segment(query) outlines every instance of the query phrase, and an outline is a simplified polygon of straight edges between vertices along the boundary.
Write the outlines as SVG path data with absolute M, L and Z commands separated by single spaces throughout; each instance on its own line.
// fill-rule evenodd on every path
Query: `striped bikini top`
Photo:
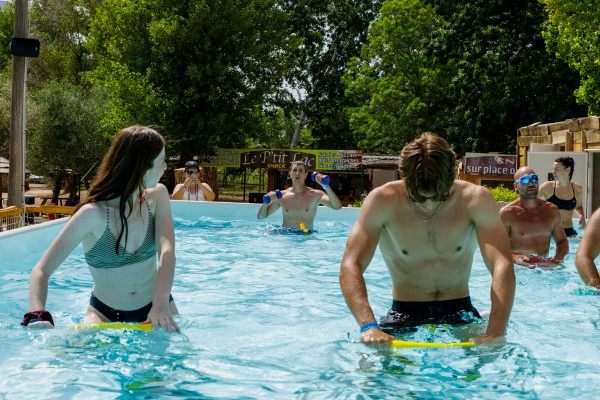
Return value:
M 146 260 L 156 255 L 155 226 L 155 220 L 154 216 L 150 211 L 147 201 L 146 206 L 148 207 L 149 221 L 145 238 L 140 248 L 133 253 L 129 252 L 119 243 L 119 254 L 115 253 L 116 240 L 109 227 L 109 211 L 108 204 L 106 205 L 107 217 L 107 224 L 103 234 L 89 251 L 85 253 L 86 260 L 90 267 L 97 268 L 116 268 L 141 262 Z

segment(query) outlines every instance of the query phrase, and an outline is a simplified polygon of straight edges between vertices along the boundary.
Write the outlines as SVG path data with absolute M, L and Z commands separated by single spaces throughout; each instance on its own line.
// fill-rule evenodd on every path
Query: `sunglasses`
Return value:
M 189 175 L 194 175 L 200 171 L 194 170 L 189 170 L 185 172 Z
M 528 174 L 530 175 L 525 175 L 515 181 L 515 183 L 524 184 L 529 184 L 530 182 L 537 183 L 539 180 L 538 176 L 535 174 Z

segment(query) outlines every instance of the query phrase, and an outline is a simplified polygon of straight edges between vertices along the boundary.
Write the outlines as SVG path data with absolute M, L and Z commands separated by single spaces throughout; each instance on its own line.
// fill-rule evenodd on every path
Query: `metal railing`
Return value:
M 26 225 L 39 224 L 47 221 L 65 217 L 72 215 L 75 209 L 74 206 L 41 205 L 43 206 L 27 206 L 26 209 L 13 206 L 4 209 L 0 209 L 0 232 L 20 228 Z

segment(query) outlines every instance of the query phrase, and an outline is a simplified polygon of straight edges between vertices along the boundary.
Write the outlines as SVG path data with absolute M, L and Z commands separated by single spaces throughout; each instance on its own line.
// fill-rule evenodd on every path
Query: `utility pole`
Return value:
M 24 176 L 24 160 L 25 108 L 25 83 L 27 68 L 27 57 L 13 55 L 13 65 L 12 88 L 9 157 L 8 206 L 13 206 L 22 207 L 24 198 L 25 183 Z M 15 0 L 15 8 L 14 29 L 13 38 L 29 38 L 28 13 L 28 0 Z M 11 53 L 13 51 L 11 42 Z

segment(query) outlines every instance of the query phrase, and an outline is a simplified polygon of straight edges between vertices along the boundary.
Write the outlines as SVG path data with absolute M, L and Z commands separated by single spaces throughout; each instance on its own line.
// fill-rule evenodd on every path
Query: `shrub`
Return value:
M 496 201 L 509 202 L 516 200 L 520 196 L 515 191 L 502 186 L 494 187 L 496 188 L 491 188 L 486 186 L 486 188 L 490 190 Z

